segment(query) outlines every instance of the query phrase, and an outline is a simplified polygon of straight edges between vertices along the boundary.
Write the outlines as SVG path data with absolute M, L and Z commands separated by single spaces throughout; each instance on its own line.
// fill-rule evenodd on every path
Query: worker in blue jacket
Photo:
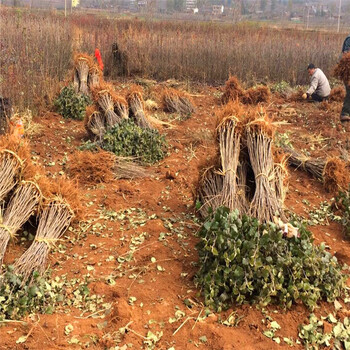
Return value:
M 344 81 L 346 91 L 346 95 L 344 101 L 343 106 L 340 117 L 341 122 L 349 122 L 350 120 L 350 82 L 348 82 Z M 350 35 L 348 35 L 346 39 L 344 41 L 342 48 L 342 55 L 346 54 L 346 53 L 350 52 Z

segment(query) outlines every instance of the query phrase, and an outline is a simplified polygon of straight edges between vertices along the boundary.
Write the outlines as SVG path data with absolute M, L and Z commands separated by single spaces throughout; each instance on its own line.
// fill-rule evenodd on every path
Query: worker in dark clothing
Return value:
M 350 120 L 350 82 L 344 81 L 346 91 L 346 95 L 344 101 L 343 106 L 340 117 L 340 121 L 343 122 L 349 122 Z M 348 35 L 348 36 L 344 41 L 342 48 L 342 55 L 346 54 L 346 53 L 350 52 L 350 35 Z
M 349 52 L 350 50 L 350 33 L 344 41 L 342 49 L 342 54 L 346 52 Z

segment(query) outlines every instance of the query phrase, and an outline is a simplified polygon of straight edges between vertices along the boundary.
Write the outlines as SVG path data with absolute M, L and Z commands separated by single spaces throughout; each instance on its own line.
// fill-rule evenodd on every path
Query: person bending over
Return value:
M 331 89 L 327 78 L 321 69 L 316 68 L 314 64 L 310 63 L 307 68 L 308 72 L 310 76 L 310 86 L 306 93 L 302 94 L 304 99 L 311 99 L 314 101 L 321 102 L 324 100 L 328 99 Z

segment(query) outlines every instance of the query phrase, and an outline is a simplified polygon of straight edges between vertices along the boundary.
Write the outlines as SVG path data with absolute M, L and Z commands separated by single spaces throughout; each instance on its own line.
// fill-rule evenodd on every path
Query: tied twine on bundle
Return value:
M 39 243 L 45 243 L 51 251 L 52 248 L 57 248 L 56 242 L 60 241 L 64 241 L 63 239 L 57 238 L 38 237 L 37 237 L 33 240 Z

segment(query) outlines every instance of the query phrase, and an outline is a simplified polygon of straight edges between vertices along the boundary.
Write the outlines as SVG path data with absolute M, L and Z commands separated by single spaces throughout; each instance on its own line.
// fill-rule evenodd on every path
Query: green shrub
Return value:
M 108 130 L 103 139 L 101 147 L 106 150 L 114 153 L 119 156 L 135 157 L 142 163 L 154 163 L 163 159 L 166 154 L 166 144 L 164 136 L 160 135 L 157 130 L 145 129 L 139 127 L 131 120 L 124 120 L 119 124 Z
M 282 93 L 289 89 L 291 89 L 291 87 L 289 83 L 283 80 L 279 82 L 272 85 L 271 87 L 271 91 L 274 92 Z
M 6 319 L 18 319 L 29 313 L 51 313 L 56 303 L 63 300 L 63 296 L 60 294 L 62 290 L 61 284 L 54 281 L 50 281 L 47 277 L 40 277 L 38 273 L 34 273 L 30 284 L 22 284 L 22 278 L 14 273 L 12 266 L 8 266 L 5 274 L 0 277 L 0 321 Z
M 342 212 L 341 218 L 341 222 L 344 228 L 345 234 L 348 237 L 350 237 L 350 187 L 348 191 L 339 192 L 339 194 L 336 198 L 336 202 L 338 207 L 339 207 Z
M 76 93 L 72 86 L 67 86 L 62 89 L 59 96 L 54 102 L 54 106 L 58 113 L 62 115 L 64 118 L 68 118 L 80 120 L 83 120 L 85 116 L 85 111 L 87 106 L 92 103 L 91 99 L 86 95 L 80 93 Z
M 325 250 L 325 245 L 315 246 L 310 233 L 303 226 L 299 228 L 300 238 L 285 238 L 280 229 L 273 224 L 260 225 L 256 219 L 246 216 L 239 218 L 238 212 L 230 212 L 228 208 L 220 207 L 215 213 L 211 212 L 199 232 L 200 241 L 198 245 L 200 268 L 196 277 L 196 282 L 202 289 L 205 300 L 205 304 L 219 311 L 230 307 L 234 302 L 241 304 L 246 302 L 257 303 L 264 305 L 272 303 L 279 304 L 285 307 L 290 307 L 294 301 L 300 300 L 311 309 L 315 308 L 318 301 L 322 299 L 332 301 L 342 293 L 345 284 L 346 276 L 342 271 L 337 259 Z

